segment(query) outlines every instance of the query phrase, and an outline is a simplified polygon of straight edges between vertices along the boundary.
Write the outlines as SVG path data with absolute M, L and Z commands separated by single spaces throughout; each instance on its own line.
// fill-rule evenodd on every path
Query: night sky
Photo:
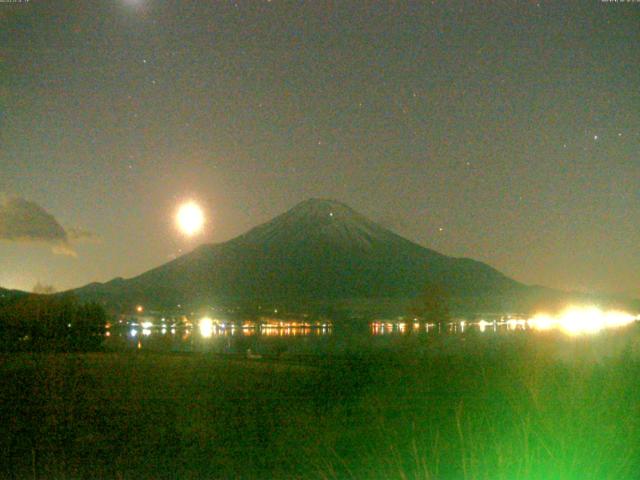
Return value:
M 64 289 L 119 276 L 132 277 L 204 242 L 223 242 L 311 197 L 334 198 L 416 242 L 446 254 L 481 259 L 517 280 L 566 289 L 640 294 L 640 3 L 580 2 L 340 2 L 111 0 L 66 2 L 32 0 L 26 3 L 0 5 L 0 287 L 31 290 L 36 282 Z M 208 222 L 202 235 L 187 239 L 174 227 L 174 211 L 184 200 L 195 200 L 205 209 Z

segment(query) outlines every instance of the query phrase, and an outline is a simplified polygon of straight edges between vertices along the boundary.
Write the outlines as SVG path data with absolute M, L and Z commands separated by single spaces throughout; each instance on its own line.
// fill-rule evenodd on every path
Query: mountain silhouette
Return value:
M 452 297 L 472 301 L 490 296 L 494 298 L 512 295 L 526 287 L 485 264 L 466 258 L 453 258 L 416 244 L 373 222 L 344 204 L 331 200 L 310 198 L 270 221 L 224 243 L 203 245 L 174 260 L 131 279 L 118 278 L 104 284 L 94 283 L 76 290 L 76 294 L 84 299 L 97 300 L 124 308 L 143 302 L 157 307 L 177 304 L 202 305 L 220 302 L 241 304 L 266 302 L 301 305 L 349 300 L 410 299 L 418 295 L 429 285 L 437 284 L 448 291 Z

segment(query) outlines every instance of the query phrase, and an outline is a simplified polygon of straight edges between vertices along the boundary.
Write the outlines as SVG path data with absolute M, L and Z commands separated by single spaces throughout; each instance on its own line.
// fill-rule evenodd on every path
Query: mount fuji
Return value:
M 517 297 L 532 288 L 512 280 L 488 265 L 468 258 L 453 258 L 416 244 L 373 222 L 344 204 L 331 200 L 310 198 L 270 221 L 224 243 L 203 245 L 176 259 L 131 279 L 115 279 L 103 284 L 94 282 L 73 292 L 83 299 L 100 301 L 115 308 L 122 309 L 141 303 L 159 308 L 179 304 L 196 306 L 217 303 L 245 305 L 264 303 L 290 305 L 334 304 L 348 301 L 367 302 L 400 301 L 417 297 L 429 284 L 438 283 L 458 304 L 471 308 L 499 308 L 503 299 Z

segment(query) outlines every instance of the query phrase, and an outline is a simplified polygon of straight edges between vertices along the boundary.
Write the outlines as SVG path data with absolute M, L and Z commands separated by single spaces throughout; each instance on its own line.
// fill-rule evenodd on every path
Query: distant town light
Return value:
M 537 330 L 548 330 L 556 327 L 571 336 L 577 335 L 598 333 L 604 329 L 622 327 L 633 323 L 637 318 L 626 312 L 613 310 L 607 311 L 603 311 L 599 308 L 594 306 L 573 306 L 568 308 L 555 317 L 545 314 L 538 314 L 527 321 L 527 325 L 531 328 Z
M 537 314 L 532 318 L 527 321 L 528 326 L 536 330 L 548 330 L 554 327 L 556 322 L 553 318 L 546 314 Z
M 213 322 L 210 318 L 206 317 L 203 317 L 199 322 L 199 329 L 200 333 L 203 338 L 209 338 L 212 336 L 213 332 Z
M 574 307 L 567 310 L 562 314 L 559 320 L 560 328 L 570 335 L 596 333 L 606 328 L 613 328 L 628 325 L 636 319 L 631 315 L 623 312 L 615 311 L 604 312 L 596 307 L 586 307 L 578 308 Z
M 138 305 L 137 307 L 136 305 L 136 312 L 141 313 L 145 310 L 144 309 L 142 305 Z

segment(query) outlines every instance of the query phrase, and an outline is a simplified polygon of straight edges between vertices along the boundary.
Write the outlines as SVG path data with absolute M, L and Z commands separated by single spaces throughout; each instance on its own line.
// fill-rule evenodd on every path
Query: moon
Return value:
M 188 236 L 192 236 L 202 231 L 205 221 L 205 217 L 202 209 L 196 202 L 191 201 L 183 204 L 179 207 L 176 216 L 176 222 L 179 229 L 182 233 Z

